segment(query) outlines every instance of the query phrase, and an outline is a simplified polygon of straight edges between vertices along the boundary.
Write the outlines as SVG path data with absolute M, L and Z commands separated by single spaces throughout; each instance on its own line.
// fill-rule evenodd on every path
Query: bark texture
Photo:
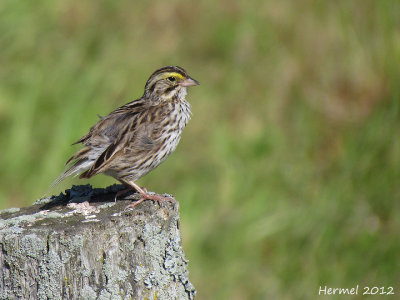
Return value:
M 136 195 L 125 197 L 131 199 L 114 201 L 115 192 L 122 188 L 116 185 L 105 189 L 93 189 L 89 186 L 76 186 L 59 196 L 39 200 L 32 207 L 8 209 L 0 212 L 0 299 L 194 299 L 195 290 L 188 277 L 187 263 L 180 240 L 178 205 L 167 203 L 163 206 L 148 200 L 132 209 L 125 209 Z

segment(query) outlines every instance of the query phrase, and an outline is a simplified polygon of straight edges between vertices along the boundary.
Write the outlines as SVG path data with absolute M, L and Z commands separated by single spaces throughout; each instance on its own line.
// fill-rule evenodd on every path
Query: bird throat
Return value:
M 159 96 L 162 100 L 163 101 L 168 102 L 175 101 L 173 102 L 179 101 L 177 102 L 185 101 L 185 98 L 187 94 L 187 90 L 185 87 L 175 86 L 167 89 L 160 95 Z

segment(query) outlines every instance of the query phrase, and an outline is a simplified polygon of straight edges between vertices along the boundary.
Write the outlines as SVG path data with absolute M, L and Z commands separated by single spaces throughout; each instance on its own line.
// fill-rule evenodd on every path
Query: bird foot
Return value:
M 147 192 L 140 195 L 143 196 L 138 200 L 132 203 L 125 208 L 129 209 L 127 208 L 133 208 L 137 205 L 146 200 L 151 200 L 158 201 L 160 204 L 161 205 L 167 201 L 172 202 L 174 205 L 176 202 L 176 200 L 172 197 L 163 196 L 155 194 L 148 194 Z

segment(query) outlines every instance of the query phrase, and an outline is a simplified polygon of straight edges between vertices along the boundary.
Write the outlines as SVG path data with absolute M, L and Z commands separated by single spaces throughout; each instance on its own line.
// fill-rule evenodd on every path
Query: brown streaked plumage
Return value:
M 142 97 L 124 105 L 102 118 L 80 139 L 75 144 L 81 143 L 84 147 L 68 160 L 66 171 L 55 180 L 54 185 L 59 183 L 68 176 L 73 175 L 83 178 L 89 178 L 100 173 L 111 176 L 123 183 L 129 189 L 135 189 L 143 196 L 140 200 L 130 205 L 132 207 L 147 199 L 161 201 L 166 200 L 173 201 L 173 198 L 147 194 L 146 189 L 142 189 L 133 182 L 142 177 L 159 165 L 174 151 L 179 142 L 182 131 L 190 119 L 190 105 L 185 99 L 187 87 L 200 84 L 196 80 L 192 79 L 183 68 L 175 66 L 167 66 L 157 70 L 151 75 L 146 84 L 144 93 Z

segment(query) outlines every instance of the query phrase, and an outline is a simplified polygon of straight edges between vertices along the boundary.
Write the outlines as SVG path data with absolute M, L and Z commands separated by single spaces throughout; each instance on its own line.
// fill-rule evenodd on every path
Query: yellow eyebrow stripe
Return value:
M 180 79 L 184 79 L 184 76 L 179 73 L 175 72 L 167 72 L 169 73 L 165 73 L 163 77 L 164 78 L 170 77 L 172 76 Z

